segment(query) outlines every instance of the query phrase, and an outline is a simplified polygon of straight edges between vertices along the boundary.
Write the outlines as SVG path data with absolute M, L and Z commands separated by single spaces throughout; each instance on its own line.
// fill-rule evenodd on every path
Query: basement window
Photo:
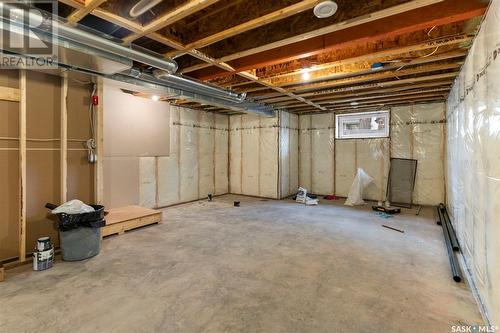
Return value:
M 369 112 L 345 114 L 336 115 L 336 139 L 355 139 L 378 138 L 382 138 L 389 137 L 390 111 L 378 111 L 376 112 Z

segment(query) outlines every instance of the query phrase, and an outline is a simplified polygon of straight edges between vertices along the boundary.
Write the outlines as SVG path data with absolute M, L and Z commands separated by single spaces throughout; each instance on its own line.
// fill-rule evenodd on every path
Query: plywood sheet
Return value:
M 94 186 L 94 165 L 88 163 L 87 155 L 87 151 L 67 151 L 67 162 L 68 166 L 67 173 L 67 181 L 68 187 L 67 198 L 68 200 L 77 199 L 87 203 L 95 203 Z
M 140 192 L 139 161 L 139 157 L 104 157 L 103 163 L 104 183 L 104 205 L 108 208 L 112 208 L 129 205 L 138 205 L 140 201 Z
M 26 247 L 28 251 L 34 247 L 39 237 L 49 236 L 57 247 L 58 244 L 58 233 L 55 222 L 55 217 L 51 215 L 49 210 L 45 208 L 45 203 L 61 204 L 60 197 L 60 174 L 59 170 L 60 162 L 60 155 L 59 151 L 27 151 L 27 198 L 26 209 L 27 219 L 26 228 L 27 234 L 26 243 Z
M 2 217 L 0 220 L 0 260 L 17 257 L 18 255 L 19 207 L 19 187 L 18 183 L 19 175 L 19 153 L 16 151 L 0 151 L 0 176 L 0 201 L 0 211 L 2 211 Z
M 119 88 L 109 85 L 105 85 L 103 102 L 104 104 L 104 131 L 105 143 L 104 152 L 105 156 L 120 156 L 124 157 L 143 156 L 168 156 L 169 152 L 169 104 L 164 102 L 158 102 L 124 93 Z

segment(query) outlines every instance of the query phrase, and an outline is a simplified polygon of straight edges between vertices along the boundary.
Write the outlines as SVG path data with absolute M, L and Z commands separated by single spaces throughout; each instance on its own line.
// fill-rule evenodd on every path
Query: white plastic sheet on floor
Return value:
M 467 59 L 449 97 L 447 114 L 448 146 L 447 173 L 448 207 L 466 262 L 472 273 L 476 285 L 487 312 L 493 324 L 500 325 L 500 1 L 492 1 L 489 11 Z
M 210 193 L 217 195 L 228 193 L 228 116 L 171 106 L 170 120 L 170 155 L 158 157 L 142 157 L 140 161 L 140 202 L 142 206 L 151 207 L 160 207 L 205 198 Z

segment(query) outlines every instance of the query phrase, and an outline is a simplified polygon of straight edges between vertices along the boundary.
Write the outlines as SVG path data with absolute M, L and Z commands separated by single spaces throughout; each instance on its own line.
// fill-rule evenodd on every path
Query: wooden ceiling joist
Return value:
M 291 40 L 283 41 L 279 44 L 269 44 L 238 52 L 221 57 L 221 61 L 229 62 L 237 71 L 266 66 L 296 59 L 302 58 L 336 49 L 354 48 L 361 45 L 379 40 L 383 40 L 404 34 L 429 29 L 435 26 L 441 26 L 470 19 L 485 14 L 487 3 L 477 0 L 446 0 L 426 8 L 416 6 L 405 15 L 404 11 L 394 16 L 381 18 L 368 22 L 359 22 L 355 25 L 344 26 L 339 30 L 305 40 Z M 194 77 L 205 80 L 212 79 L 226 74 L 214 68 L 201 68 L 199 64 L 189 68 L 182 69 L 184 73 L 190 72 Z
M 302 12 L 312 8 L 320 2 L 319 0 L 303 0 L 293 5 L 283 8 L 260 17 L 243 23 L 238 25 L 211 35 L 186 45 L 184 51 L 201 48 L 213 44 L 217 42 L 253 29 L 291 16 Z M 171 57 L 178 55 L 178 51 L 167 53 L 166 56 Z
M 73 12 L 67 19 L 69 23 L 77 23 L 96 8 L 106 1 L 107 0 L 86 0 L 85 2 L 85 6 L 82 7 Z
M 364 76 L 345 79 L 329 81 L 319 83 L 302 85 L 290 90 L 293 92 L 306 92 L 323 89 L 332 88 L 340 86 L 357 84 L 361 83 L 401 77 L 411 75 L 416 75 L 447 70 L 458 69 L 463 64 L 458 62 L 453 62 L 453 63 L 416 67 L 418 68 L 404 69 L 396 72 L 396 71 L 381 73 L 377 73 Z
M 158 18 L 146 26 L 144 28 L 141 32 L 135 33 L 124 38 L 124 42 L 128 43 L 133 41 L 139 38 L 149 34 L 155 32 L 180 20 L 190 15 L 203 9 L 216 3 L 221 0 L 191 0 L 183 5 L 169 12 Z
M 449 90 L 453 82 L 454 81 L 449 80 L 447 81 L 442 81 L 419 84 L 411 85 L 407 85 L 400 87 L 395 87 L 380 89 L 375 89 L 363 91 L 364 92 L 354 93 L 330 94 L 330 95 L 317 98 L 310 98 L 311 101 L 321 104 L 327 103 L 343 99 L 353 99 L 353 100 L 371 97 L 384 94 L 408 93 L 409 94 L 416 91 L 431 91 L 430 88 L 438 90 Z M 291 100 L 289 101 L 273 103 L 273 105 L 280 107 L 292 107 L 300 104 L 295 101 Z

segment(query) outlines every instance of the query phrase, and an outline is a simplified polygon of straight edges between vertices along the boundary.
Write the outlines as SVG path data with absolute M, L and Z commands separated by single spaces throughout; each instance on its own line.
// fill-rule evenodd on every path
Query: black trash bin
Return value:
M 101 247 L 101 227 L 105 226 L 104 213 L 104 206 L 98 205 L 89 205 L 96 210 L 88 213 L 72 214 L 61 213 L 55 214 L 58 218 L 58 223 L 60 239 L 60 245 L 62 252 L 62 259 L 66 261 L 77 261 L 87 259 L 99 254 Z M 48 202 L 45 207 L 52 210 L 58 207 Z

